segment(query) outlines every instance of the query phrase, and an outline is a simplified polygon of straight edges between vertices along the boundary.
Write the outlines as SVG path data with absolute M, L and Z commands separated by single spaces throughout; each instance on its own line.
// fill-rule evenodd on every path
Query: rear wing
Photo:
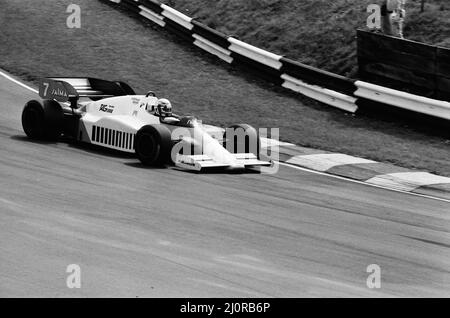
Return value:
M 71 78 L 56 77 L 52 78 L 45 78 L 41 80 L 39 87 L 39 94 L 42 99 L 53 99 L 60 102 L 65 102 L 70 101 L 72 105 L 75 105 L 77 100 L 81 97 L 87 97 L 94 100 L 116 96 L 131 95 L 135 95 L 134 90 L 124 82 L 110 81 L 93 78 Z

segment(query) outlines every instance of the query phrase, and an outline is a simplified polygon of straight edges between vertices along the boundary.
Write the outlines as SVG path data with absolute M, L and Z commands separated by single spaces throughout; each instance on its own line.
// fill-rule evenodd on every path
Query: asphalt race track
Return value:
M 134 157 L 65 142 L 51 143 L 32 142 L 25 138 L 20 121 L 21 110 L 26 101 L 38 97 L 31 92 L 0 77 L 0 297 L 122 296 L 128 297 L 271 297 L 350 296 L 450 296 L 450 214 L 449 203 L 349 182 L 282 166 L 277 174 L 194 174 L 172 168 L 162 169 L 144 168 Z M 81 268 L 81 289 L 69 289 L 66 285 L 68 264 L 78 264 Z M 366 285 L 368 264 L 378 264 L 381 268 L 381 289 L 369 289 Z

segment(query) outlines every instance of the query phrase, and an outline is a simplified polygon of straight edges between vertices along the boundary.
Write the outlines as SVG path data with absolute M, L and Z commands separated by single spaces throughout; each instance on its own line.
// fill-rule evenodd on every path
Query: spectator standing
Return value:
M 390 5 L 391 5 L 391 1 L 388 0 L 384 0 L 382 5 L 381 6 L 381 22 L 382 32 L 387 35 L 393 35 L 392 24 L 391 19 L 391 15 L 393 11 Z
M 406 10 L 405 8 L 406 4 L 406 0 L 396 0 L 396 5 L 391 16 L 392 22 L 393 35 L 402 38 L 404 38 L 403 34 L 404 20 L 406 16 Z
M 385 34 L 403 38 L 403 33 L 404 21 L 406 14 L 405 6 L 406 4 L 406 0 L 385 0 L 381 8 L 382 24 L 382 29 Z

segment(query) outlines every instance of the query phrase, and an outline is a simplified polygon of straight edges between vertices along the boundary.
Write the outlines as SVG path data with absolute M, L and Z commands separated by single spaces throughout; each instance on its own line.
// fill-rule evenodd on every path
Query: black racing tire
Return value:
M 33 100 L 26 103 L 22 112 L 22 126 L 25 133 L 29 138 L 34 139 L 44 139 L 44 129 L 45 125 L 44 120 L 44 111 L 42 106 L 37 100 Z
M 33 100 L 25 104 L 22 114 L 22 126 L 24 131 L 29 138 L 39 140 L 56 140 L 61 135 L 64 115 L 61 106 L 55 101 L 49 100 L 45 100 L 43 106 L 40 102 Z
M 146 125 L 137 132 L 135 140 L 135 151 L 139 159 L 144 165 L 151 166 L 161 166 L 169 162 L 172 146 L 170 129 L 162 125 Z
M 257 130 L 253 127 L 247 124 L 236 124 L 227 128 L 224 133 L 223 138 L 223 146 L 231 153 L 238 153 L 238 150 L 245 150 L 245 153 L 253 153 L 260 160 L 260 138 Z M 240 145 L 238 140 L 237 136 L 234 136 L 234 143 L 227 142 L 227 130 L 231 129 L 235 130 L 238 129 L 243 129 L 246 135 L 244 143 L 245 142 L 244 146 Z

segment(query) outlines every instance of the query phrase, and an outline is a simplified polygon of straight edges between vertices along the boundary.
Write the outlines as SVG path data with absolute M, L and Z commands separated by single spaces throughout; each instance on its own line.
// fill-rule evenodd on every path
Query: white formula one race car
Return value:
M 115 82 L 91 78 L 46 78 L 40 82 L 39 93 L 44 103 L 32 100 L 26 103 L 22 113 L 22 125 L 27 137 L 34 139 L 56 139 L 63 135 L 75 140 L 93 144 L 121 151 L 135 153 L 143 164 L 152 166 L 169 164 L 173 162 L 176 166 L 191 170 L 199 171 L 210 168 L 242 169 L 260 166 L 270 166 L 271 162 L 260 160 L 260 142 L 258 132 L 249 125 L 235 125 L 224 130 L 216 127 L 204 125 L 193 116 L 178 116 L 172 113 L 172 107 L 168 99 L 158 99 L 153 92 L 142 95 L 136 95 L 132 88 L 123 82 Z

